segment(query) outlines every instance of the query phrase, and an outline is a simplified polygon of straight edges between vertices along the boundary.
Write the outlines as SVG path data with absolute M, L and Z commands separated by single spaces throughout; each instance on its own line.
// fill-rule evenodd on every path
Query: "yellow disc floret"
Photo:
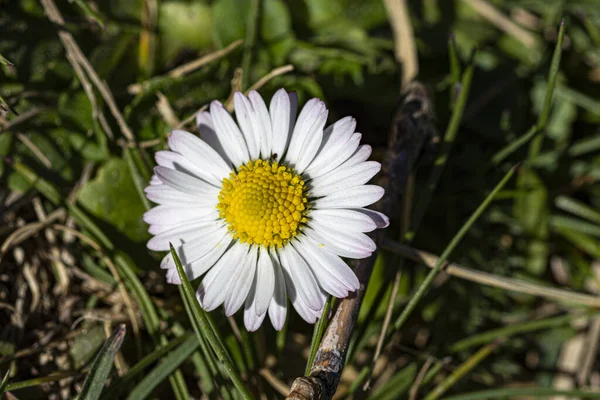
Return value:
M 307 222 L 306 215 L 307 198 L 304 182 L 301 177 L 290 168 L 275 162 L 257 159 L 239 167 L 237 173 L 232 172 L 229 177 L 224 179 L 217 207 L 221 217 L 227 221 L 234 238 L 246 243 L 281 247 L 300 232 L 302 225 Z

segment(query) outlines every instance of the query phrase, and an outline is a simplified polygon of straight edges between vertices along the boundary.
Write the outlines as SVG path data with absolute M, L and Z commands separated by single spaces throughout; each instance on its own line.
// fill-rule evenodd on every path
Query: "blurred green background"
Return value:
M 41 2 L 34 0 L 0 0 L 0 153 L 5 159 L 0 165 L 0 374 L 9 369 L 11 383 L 35 379 L 60 371 L 69 377 L 11 391 L 19 398 L 73 398 L 110 325 L 125 321 L 129 332 L 110 378 L 110 393 L 118 398 L 173 398 L 176 385 L 198 399 L 227 397 L 217 387 L 230 385 L 213 376 L 215 385 L 199 372 L 203 360 L 176 287 L 166 286 L 157 255 L 146 251 L 147 227 L 140 218 L 148 204 L 140 194 L 153 165 L 153 152 L 164 148 L 166 135 L 177 125 L 195 132 L 192 114 L 215 98 L 226 102 L 233 87 L 245 90 L 279 67 L 290 65 L 287 72 L 270 78 L 259 90 L 267 100 L 279 87 L 297 91 L 302 104 L 313 96 L 322 98 L 330 109 L 329 123 L 352 114 L 365 141 L 373 146 L 375 159 L 382 160 L 390 127 L 399 105 L 402 68 L 394 58 L 394 39 L 383 0 L 150 0 L 56 1 L 65 23 L 61 28 L 50 21 Z M 594 0 L 425 0 L 407 2 L 419 63 L 418 79 L 430 89 L 440 135 L 449 123 L 456 86 L 449 59 L 449 47 L 455 49 L 462 71 L 472 64 L 474 76 L 458 134 L 413 246 L 438 255 L 505 173 L 518 162 L 525 163 L 451 255 L 452 260 L 468 268 L 598 296 L 600 284 L 600 1 Z M 353 351 L 337 395 L 383 399 L 407 398 L 422 366 L 431 358 L 439 368 L 421 384 L 419 397 L 431 391 L 483 345 L 504 338 L 498 348 L 448 388 L 448 396 L 497 388 L 599 388 L 600 374 L 596 349 L 600 333 L 599 316 L 579 305 L 561 303 L 456 279 L 438 278 L 405 325 L 385 346 L 369 392 L 362 391 L 360 370 L 370 363 L 399 262 L 398 256 L 382 251 L 360 313 Z M 252 392 L 274 399 L 281 396 L 264 371 L 286 386 L 303 373 L 313 328 L 292 314 L 285 332 L 277 335 L 267 323 L 257 333 L 236 335 L 220 310 L 211 316 Z M 101 81 L 105 82 L 139 146 L 134 149 L 96 84 L 87 94 L 59 38 L 59 32 L 69 32 Z M 564 17 L 566 31 L 548 124 L 534 139 L 507 153 L 502 152 L 535 125 L 542 111 L 559 24 Z M 429 269 L 407 261 L 403 267 L 394 316 L 398 315 Z M 227 51 L 191 72 L 173 75 L 173 69 L 227 47 Z M 170 370 L 158 361 L 166 356 L 155 351 L 167 342 L 181 353 Z M 492 334 L 474 347 L 455 347 L 457 341 L 492 330 Z M 416 173 L 416 202 L 432 169 L 426 165 Z M 139 299 L 147 299 L 156 310 L 156 326 L 148 328 L 148 313 Z M 114 275 L 111 259 L 125 280 L 132 307 Z M 389 237 L 398 237 L 399 215 L 394 215 Z M 507 326 L 523 327 L 521 333 L 493 332 Z M 140 328 L 131 326 L 130 305 Z M 55 219 L 43 226 L 34 225 L 51 215 Z M 147 354 L 156 354 L 147 364 L 138 365 Z M 88 70 L 80 65 L 83 74 L 93 81 Z M 541 321 L 540 326 L 528 327 L 530 321 Z

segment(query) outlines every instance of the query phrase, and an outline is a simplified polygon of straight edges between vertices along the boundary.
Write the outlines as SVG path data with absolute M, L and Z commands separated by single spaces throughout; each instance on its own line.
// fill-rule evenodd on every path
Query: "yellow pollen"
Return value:
M 275 162 L 257 159 L 239 167 L 237 173 L 232 172 L 229 177 L 224 179 L 217 207 L 221 217 L 227 221 L 233 237 L 245 243 L 281 247 L 300 232 L 302 225 L 306 223 L 307 197 L 303 180 L 292 169 Z

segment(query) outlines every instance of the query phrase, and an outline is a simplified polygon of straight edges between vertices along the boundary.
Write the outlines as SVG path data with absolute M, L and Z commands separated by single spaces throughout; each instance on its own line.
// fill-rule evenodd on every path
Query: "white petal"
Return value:
M 306 229 L 305 234 L 315 240 L 318 244 L 318 246 L 323 248 L 328 251 L 338 255 L 342 257 L 356 259 L 362 259 L 371 256 L 372 252 L 373 251 L 365 249 L 365 246 L 360 244 L 356 247 L 352 241 L 349 242 L 347 238 L 343 239 L 330 232 L 321 230 L 320 232 L 313 229 Z M 360 235 L 367 236 L 361 233 Z
M 248 246 L 240 243 L 235 243 L 219 260 L 205 276 L 198 288 L 197 297 L 201 305 L 205 310 L 212 311 L 223 303 L 227 295 L 231 277 L 237 267 L 243 263 L 248 251 Z
M 189 281 L 194 280 L 202 275 L 211 268 L 226 251 L 231 240 L 231 236 L 225 235 L 217 245 L 210 250 L 207 254 L 191 263 L 183 264 L 184 269 Z M 177 273 L 173 274 L 171 271 L 176 271 L 176 267 L 174 267 L 167 270 L 167 282 L 173 284 L 181 284 L 181 279 Z M 165 262 L 167 265 L 169 261 L 174 265 L 171 257 L 171 259 Z
M 275 287 L 275 281 L 274 266 L 268 251 L 262 247 L 260 249 L 256 274 L 257 278 L 257 290 L 255 302 L 256 314 L 261 315 L 267 312 L 271 300 L 273 296 L 273 292 Z
M 326 174 L 320 176 L 310 181 L 312 188 L 309 192 L 310 196 L 319 197 L 331 194 L 340 190 L 363 185 L 379 172 L 381 168 L 381 164 L 375 161 L 368 161 L 348 167 L 343 164 L 334 170 Z
M 310 267 L 320 287 L 337 298 L 345 298 L 348 294 L 348 289 L 334 276 L 330 273 L 328 269 L 323 268 L 315 255 L 310 253 L 310 249 L 301 241 L 296 241 L 294 245 Z
M 183 263 L 190 263 L 202 257 L 206 254 L 220 242 L 224 236 L 229 235 L 228 231 L 226 226 L 221 226 L 211 234 L 188 242 L 180 246 L 175 247 L 179 257 Z
M 259 315 L 256 311 L 257 278 L 257 274 L 255 274 L 250 291 L 246 299 L 244 310 L 244 324 L 247 330 L 250 332 L 256 331 L 262 323 L 267 313 L 266 311 Z
M 320 128 L 325 124 L 323 117 L 327 118 L 327 110 L 325 104 L 320 100 L 315 98 L 308 101 L 300 113 L 292 134 L 285 158 L 286 162 L 294 166 L 295 166 L 298 161 L 305 142 L 311 133 Z
M 389 218 L 384 214 L 380 212 L 368 209 L 360 208 L 356 209 L 353 210 L 364 214 L 370 217 L 374 222 L 379 229 L 385 228 L 390 225 L 389 224 Z
M 248 98 L 240 92 L 235 92 L 234 97 L 234 105 L 236 117 L 246 142 L 247 143 L 249 155 L 251 159 L 258 159 L 260 151 L 260 132 L 257 131 L 256 115 L 253 107 Z
M 235 122 L 221 103 L 217 101 L 213 101 L 210 106 L 210 110 L 218 140 L 229 158 L 236 168 L 249 160 L 249 155 L 247 146 L 243 136 Z
M 259 93 L 254 90 L 249 92 L 249 98 L 257 116 L 258 126 L 260 134 L 260 153 L 264 160 L 271 156 L 272 146 L 272 128 L 270 115 L 265 103 Z
M 286 319 L 287 311 L 287 296 L 285 280 L 282 269 L 276 254 L 273 254 L 271 258 L 273 263 L 274 269 L 275 282 L 273 296 L 269 304 L 268 312 L 272 325 L 279 332 L 283 327 Z
M 195 165 L 200 172 L 204 172 L 204 175 L 215 177 L 211 182 L 219 185 L 223 178 L 227 177 L 230 173 L 231 169 L 227 163 L 215 149 L 201 139 L 188 132 L 180 130 L 176 130 L 170 133 L 168 140 L 169 147 L 174 151 L 182 155 Z
M 376 250 L 376 245 L 370 237 L 363 233 L 342 227 L 334 226 L 327 224 L 325 224 L 317 220 L 312 220 L 310 225 L 315 231 L 323 235 L 334 237 L 339 243 L 345 243 L 350 247 L 361 250 L 372 252 Z
M 188 224 L 179 226 L 173 229 L 155 236 L 148 241 L 147 246 L 148 249 L 156 251 L 166 251 L 170 248 L 169 243 L 172 243 L 176 247 L 200 237 L 207 236 L 220 229 L 223 225 L 222 221 L 217 220 L 200 223 Z
M 157 185 L 162 185 L 163 183 L 157 176 L 153 174 L 151 177 L 149 184 L 150 185 L 154 185 L 159 186 Z
M 177 206 L 159 205 L 146 212 L 143 216 L 143 220 L 148 224 L 165 225 L 175 225 L 187 222 L 193 219 L 202 218 L 214 213 L 214 207 L 183 207 Z
M 324 163 L 317 168 L 311 168 L 310 171 L 305 172 L 313 179 L 335 169 L 351 157 L 357 149 L 360 143 L 362 136 L 360 133 L 354 133 L 346 143 L 337 147 L 335 152 L 331 153 L 324 161 Z
M 219 141 L 213 124 L 212 117 L 209 112 L 204 111 L 196 114 L 196 121 L 200 135 L 201 139 L 209 145 L 213 149 L 217 152 L 228 166 L 232 165 L 231 161 L 227 155 L 223 147 Z
M 269 108 L 272 128 L 272 152 L 278 162 L 282 157 L 289 141 L 295 120 L 297 101 L 297 97 L 295 93 L 288 94 L 284 89 L 279 89 L 272 98 Z
M 360 284 L 355 273 L 339 256 L 332 253 L 323 248 L 311 237 L 303 236 L 300 241 L 304 247 L 302 255 L 309 260 L 309 264 L 318 277 L 316 270 L 327 271 L 327 274 L 339 282 L 348 292 L 360 289 Z M 321 279 L 318 283 L 321 284 Z
M 302 173 L 312 161 L 320 148 L 323 136 L 323 128 L 326 122 L 328 114 L 327 109 L 324 112 L 320 114 L 318 118 L 314 123 L 310 130 L 306 139 L 301 148 L 295 168 L 298 173 Z
M 319 287 L 312 272 L 304 260 L 292 246 L 284 246 L 279 252 L 283 269 L 291 279 L 295 288 L 296 293 L 310 309 L 317 311 L 323 307 L 323 303 L 320 303 L 319 292 Z
M 372 149 L 370 145 L 360 145 L 351 157 L 343 163 L 343 166 L 347 167 L 355 165 L 365 161 L 370 157 L 372 153 Z
M 305 172 L 310 173 L 315 172 L 326 166 L 329 160 L 343 148 L 348 142 L 355 131 L 356 125 L 356 120 L 351 117 L 345 117 L 329 126 L 324 131 L 322 144 L 317 155 Z
M 220 186 L 220 182 L 214 175 L 210 173 L 210 167 L 207 165 L 202 169 L 195 164 L 190 160 L 181 154 L 170 151 L 159 151 L 154 155 L 158 165 L 164 167 L 182 172 L 202 180 L 205 183 L 215 187 Z
M 211 196 L 216 192 L 218 196 L 219 189 L 214 186 L 207 183 L 207 182 L 186 173 L 160 166 L 156 166 L 154 169 L 155 174 L 159 177 L 164 184 L 183 192 L 194 195 L 206 195 Z
M 226 316 L 230 316 L 237 312 L 244 303 L 249 292 L 255 275 L 258 254 L 258 250 L 256 246 L 251 246 L 248 253 L 240 264 L 236 269 L 234 273 L 229 279 L 227 291 L 228 292 L 224 302 L 225 312 Z
M 153 224 L 149 225 L 148 232 L 152 235 L 158 235 L 164 233 L 180 226 L 192 224 L 197 223 L 202 223 L 208 221 L 213 221 L 219 219 L 219 212 L 215 210 L 199 217 L 189 218 L 182 222 L 177 223 L 173 224 Z
M 345 209 L 318 209 L 316 210 L 310 210 L 309 215 L 308 213 L 309 218 L 319 221 L 324 224 L 342 230 L 348 230 L 360 232 L 371 232 L 378 227 L 371 217 L 363 213 L 357 211 Z
M 214 192 L 214 196 L 210 195 L 197 195 L 185 193 L 177 190 L 167 185 L 160 184 L 162 185 L 152 185 L 145 188 L 146 197 L 153 202 L 159 204 L 177 206 L 211 206 L 216 207 L 218 200 L 219 188 Z
M 203 256 L 185 265 L 187 274 L 190 280 L 196 279 L 211 268 L 227 250 L 232 240 L 231 235 L 227 234 L 222 237 L 218 243 Z
M 324 197 L 318 199 L 313 202 L 313 206 L 315 209 L 324 208 L 358 208 L 373 204 L 382 198 L 384 194 L 384 189 L 379 186 L 373 185 L 364 185 L 362 186 L 354 187 L 341 190 Z

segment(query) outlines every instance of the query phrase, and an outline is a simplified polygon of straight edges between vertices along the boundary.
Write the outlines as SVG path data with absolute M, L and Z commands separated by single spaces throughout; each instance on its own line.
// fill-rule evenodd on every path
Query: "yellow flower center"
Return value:
M 246 243 L 281 247 L 298 234 L 302 226 L 306 221 L 306 207 L 307 199 L 304 182 L 301 177 L 290 168 L 274 162 L 259 159 L 240 166 L 237 173 L 232 172 L 229 177 L 224 179 L 217 207 L 220 213 L 220 217 L 227 221 L 234 238 Z

